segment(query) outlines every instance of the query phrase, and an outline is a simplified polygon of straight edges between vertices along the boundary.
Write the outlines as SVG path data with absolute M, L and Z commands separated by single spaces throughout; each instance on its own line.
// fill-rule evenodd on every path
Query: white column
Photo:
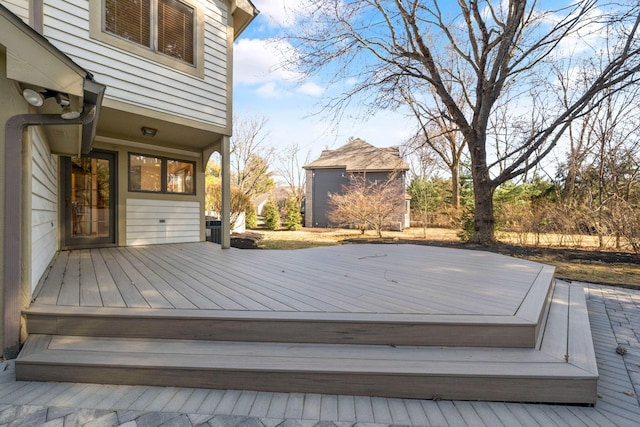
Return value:
M 222 201 L 221 224 L 221 245 L 223 249 L 230 248 L 230 222 L 231 186 L 230 163 L 230 139 L 227 135 L 222 137 L 220 153 L 221 155 L 222 192 Z

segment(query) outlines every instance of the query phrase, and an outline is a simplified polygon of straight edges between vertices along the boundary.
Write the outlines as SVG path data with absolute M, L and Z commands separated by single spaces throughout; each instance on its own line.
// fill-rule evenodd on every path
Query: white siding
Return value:
M 202 0 L 205 6 L 205 37 L 204 79 L 183 72 L 90 38 L 89 0 L 65 0 L 45 3 L 44 34 L 49 40 L 81 66 L 93 73 L 97 81 L 108 86 L 104 97 L 221 127 L 227 127 L 227 6 L 220 0 Z
M 172 243 L 193 242 L 200 241 L 200 233 L 203 226 L 201 219 L 201 206 L 199 202 L 188 202 L 141 199 L 134 199 L 128 198 L 126 204 L 126 246 Z
M 5 0 L 1 2 L 6 8 L 16 15 L 21 18 L 24 22 L 29 23 L 29 0 Z
M 58 249 L 58 240 L 57 231 L 58 227 L 57 202 L 58 198 L 57 175 L 57 158 L 50 153 L 48 146 L 36 131 L 32 131 L 33 138 L 32 153 L 32 182 L 31 243 L 32 247 L 31 254 L 31 262 L 32 292 Z

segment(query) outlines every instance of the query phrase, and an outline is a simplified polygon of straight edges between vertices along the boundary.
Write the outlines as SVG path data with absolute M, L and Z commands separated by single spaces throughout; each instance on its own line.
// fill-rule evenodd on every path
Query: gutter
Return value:
M 4 225 L 5 229 L 4 242 L 3 301 L 3 357 L 7 359 L 16 357 L 20 347 L 21 304 L 22 268 L 22 206 L 23 200 L 21 179 L 22 175 L 22 148 L 24 131 L 31 126 L 68 125 L 83 125 L 83 136 L 82 147 L 87 146 L 90 151 L 91 142 L 85 143 L 85 136 L 95 135 L 99 105 L 85 103 L 81 116 L 76 119 L 67 120 L 61 118 L 60 114 L 21 114 L 13 116 L 7 120 L 5 127 L 5 138 L 4 165 L 5 169 L 4 196 Z M 101 100 L 105 87 L 96 83 L 90 82 L 96 85 L 92 88 L 103 89 L 94 94 Z

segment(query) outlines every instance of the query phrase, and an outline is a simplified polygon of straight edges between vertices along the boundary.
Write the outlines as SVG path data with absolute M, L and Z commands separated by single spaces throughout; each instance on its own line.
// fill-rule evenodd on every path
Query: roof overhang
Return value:
M 99 114 L 99 109 L 106 87 L 92 80 L 92 75 L 77 64 L 0 3 L 0 43 L 6 51 L 7 65 L 7 77 L 20 83 L 23 88 L 62 93 L 68 96 L 72 106 L 78 110 L 97 107 L 95 114 Z M 44 126 L 44 131 L 47 135 L 52 153 L 66 155 L 78 155 L 90 151 L 98 120 L 94 120 L 86 125 Z M 44 114 L 61 114 L 61 107 L 49 99 L 36 112 Z
M 99 135 L 113 140 L 130 141 L 148 145 L 151 150 L 152 147 L 178 149 L 195 152 L 201 152 L 224 136 L 230 133 L 228 129 L 173 115 L 160 113 L 144 108 L 108 99 L 103 102 L 101 118 L 98 127 Z M 155 130 L 155 136 L 145 136 L 142 131 L 142 127 Z
M 232 0 L 231 5 L 231 13 L 233 17 L 234 27 L 234 39 L 238 37 L 260 12 L 253 4 L 250 0 Z

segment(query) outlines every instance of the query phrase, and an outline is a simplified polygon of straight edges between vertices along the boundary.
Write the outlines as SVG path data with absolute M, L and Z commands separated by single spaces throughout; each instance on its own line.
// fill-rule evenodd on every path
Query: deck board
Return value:
M 340 276 L 348 286 L 334 286 L 336 276 L 326 277 L 321 271 L 310 275 L 309 258 L 305 261 L 301 260 L 300 264 L 293 261 L 282 265 L 270 258 L 274 263 L 271 270 L 255 269 L 245 269 L 239 273 L 233 269 L 233 265 L 227 265 L 215 266 L 215 270 L 220 269 L 232 275 L 239 275 L 246 282 L 257 282 L 261 285 L 266 281 L 272 291 L 283 293 L 299 295 L 303 299 L 312 298 L 316 305 L 318 300 L 325 305 L 324 311 L 340 311 L 359 312 L 388 310 L 410 310 L 414 312 L 423 312 L 428 307 L 416 303 L 415 298 L 410 300 L 408 306 L 402 306 L 396 303 L 403 300 L 402 294 L 396 294 L 397 298 L 396 302 L 390 302 L 386 295 L 375 294 L 384 297 L 384 301 L 380 298 L 363 300 L 364 295 L 376 292 L 369 282 L 369 286 L 344 275 Z M 298 284 L 295 288 L 286 284 L 294 281 Z M 337 270 L 332 266 L 333 273 L 337 275 Z M 321 260 L 313 259 L 317 263 Z M 324 302 L 331 301 L 331 305 Z M 192 254 L 197 257 L 197 252 Z
M 108 249 L 100 249 L 99 251 L 110 274 L 119 292 L 127 307 L 150 307 L 149 305 L 130 278 L 126 274 L 123 268 L 118 261 Z
M 450 250 L 441 255 L 436 248 L 375 245 L 362 255 L 359 248 L 340 247 L 295 251 L 263 251 L 221 250 L 216 244 L 196 243 L 107 249 L 61 252 L 57 255 L 35 299 L 35 304 L 50 305 L 58 303 L 86 306 L 160 308 L 314 312 L 329 312 L 450 315 L 478 314 L 490 316 L 515 315 L 541 266 L 515 259 L 513 265 L 500 265 L 501 259 L 477 255 L 474 251 Z M 75 285 L 81 274 L 83 287 L 79 292 Z M 377 253 L 385 253 L 384 261 L 371 257 Z M 392 262 L 385 267 L 379 266 L 382 262 Z
M 109 253 L 122 269 L 128 278 L 131 284 L 135 287 L 146 302 L 147 305 L 152 308 L 175 308 L 162 294 L 157 288 L 161 288 L 161 281 L 156 280 L 156 287 L 148 280 L 146 276 L 142 274 L 124 253 L 124 251 L 114 248 L 106 249 Z
M 270 309 L 276 311 L 280 310 L 289 311 L 325 311 L 339 309 L 336 305 L 332 305 L 321 299 L 313 297 L 308 293 L 301 292 L 309 287 L 303 281 L 299 282 L 298 287 L 283 286 L 283 282 L 287 283 L 297 279 L 293 277 L 289 277 L 281 271 L 276 277 L 273 271 L 266 269 L 262 269 L 262 265 L 249 266 L 240 270 L 232 268 L 224 262 L 217 266 L 210 262 L 210 258 L 203 257 L 202 253 L 194 250 L 187 259 L 200 261 L 197 266 L 200 273 L 214 275 L 232 285 L 234 290 L 242 291 L 256 299 L 270 305 Z M 355 306 L 342 307 L 343 310 L 358 310 Z M 280 308 L 274 307 L 280 304 Z
M 387 271 L 370 268 L 363 268 L 357 264 L 359 258 L 351 259 L 346 267 L 341 267 L 346 262 L 314 249 L 301 256 L 288 251 L 285 256 L 268 258 L 273 267 L 274 274 L 279 275 L 278 280 L 296 280 L 303 283 L 308 280 L 314 291 L 332 298 L 340 300 L 345 297 L 358 298 L 357 302 L 349 301 L 356 305 L 365 303 L 361 297 L 367 298 L 366 303 L 378 307 L 373 309 L 384 309 L 385 305 L 391 310 L 398 310 L 398 301 L 404 302 L 406 310 L 413 309 L 423 313 L 427 308 L 441 313 L 441 307 L 448 307 L 459 312 L 474 312 L 477 308 L 477 301 L 486 302 L 486 308 L 502 306 L 494 302 L 495 296 L 486 299 L 467 284 L 468 300 L 464 308 L 460 300 L 447 300 L 446 297 L 457 290 L 450 282 L 446 275 L 435 276 L 431 280 L 449 288 L 444 290 L 441 286 L 429 286 L 429 299 L 424 296 L 416 300 L 416 294 L 424 293 L 425 273 L 421 272 L 408 275 L 403 265 L 399 263 L 401 256 L 392 260 L 396 268 L 392 275 L 401 275 L 410 277 L 400 284 L 386 276 Z M 329 272 L 320 270 L 310 275 L 310 260 L 315 264 L 331 265 Z M 345 282 L 349 287 L 337 287 L 333 286 L 337 279 Z M 232 269 L 236 268 L 233 263 L 226 263 L 222 268 Z M 501 300 L 507 297 L 510 289 L 506 289 L 501 294 Z M 358 310 L 352 306 L 343 308 L 353 311 Z M 261 275 L 270 272 L 260 271 Z M 519 301 L 515 301 L 512 310 Z M 372 280 L 372 278 L 382 279 L 384 280 Z M 408 252 L 403 251 L 403 257 Z
M 80 259 L 78 251 L 74 251 L 69 254 L 64 276 L 57 302 L 60 305 L 67 305 L 76 306 L 80 304 Z
M 125 307 L 127 306 L 119 291 L 113 278 L 99 250 L 90 251 L 92 262 L 99 288 L 103 306 L 112 307 Z M 40 304 L 40 296 L 39 292 L 35 300 Z M 47 304 L 44 300 L 42 304 Z M 60 256 L 61 252 L 57 255 Z
M 59 252 L 54 259 L 48 271 L 42 284 L 38 290 L 38 299 L 42 304 L 55 305 L 57 302 L 66 268 L 69 252 Z
M 131 255 L 137 257 L 151 269 L 156 272 L 162 281 L 175 290 L 176 293 L 185 297 L 198 309 L 222 309 L 221 303 L 226 307 L 235 304 L 235 309 L 242 309 L 243 307 L 221 295 L 215 295 L 215 299 L 220 303 L 216 303 L 206 296 L 210 293 L 210 289 L 206 287 L 201 283 L 179 270 L 168 267 L 165 261 L 148 251 L 128 250 Z
M 556 328 L 545 332 L 542 338 L 541 347 L 546 353 L 552 355 L 561 360 L 568 354 L 568 337 L 566 328 Z M 564 303 L 558 304 L 553 304 L 550 306 L 547 322 L 558 321 L 568 316 L 569 302 L 569 286 L 555 286 L 553 297 Z
M 90 252 L 86 250 L 80 251 L 80 299 L 79 304 L 82 306 L 87 306 L 100 307 L 103 305 L 99 287 L 94 268 L 93 269 Z
M 227 284 L 221 282 L 215 277 L 211 277 L 201 273 L 198 266 L 187 258 L 179 259 L 180 251 L 170 251 L 164 247 L 148 247 L 146 252 L 155 255 L 164 263 L 175 271 L 179 271 L 182 280 L 187 279 L 190 285 L 195 285 L 202 294 L 209 299 L 219 304 L 223 309 L 266 310 L 268 308 L 256 302 L 231 287 Z
M 317 338 L 325 342 L 335 339 L 360 343 L 426 345 L 486 345 L 488 340 L 505 347 L 531 347 L 536 346 L 543 310 L 522 309 L 541 304 L 540 300 L 548 291 L 552 277 L 547 277 L 547 283 L 535 283 L 544 265 L 480 252 L 409 245 L 352 245 L 296 251 L 272 251 L 222 250 L 217 244 L 197 243 L 97 249 L 59 253 L 27 313 L 29 326 L 34 333 L 84 334 L 101 327 L 98 336 L 142 336 L 166 330 L 167 338 L 175 337 L 183 330 L 206 339 L 232 340 L 251 320 L 254 340 L 274 329 L 281 331 L 277 339 L 284 340 L 296 335 L 305 343 Z M 78 277 L 87 278 L 86 293 L 84 279 L 78 289 Z M 155 321 L 161 317 L 168 319 L 165 324 Z M 171 323 L 179 317 L 186 320 L 181 323 Z M 371 328 L 372 323 L 380 323 L 380 328 Z

